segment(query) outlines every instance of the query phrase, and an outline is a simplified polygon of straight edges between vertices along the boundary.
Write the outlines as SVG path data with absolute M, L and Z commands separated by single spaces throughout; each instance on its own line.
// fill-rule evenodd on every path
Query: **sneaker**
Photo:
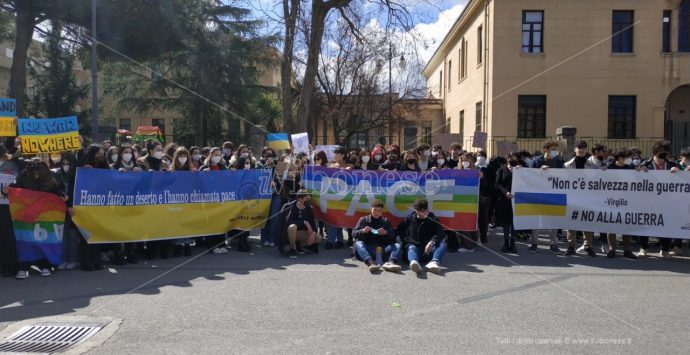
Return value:
M 615 258 L 616 254 L 615 250 L 611 250 L 606 254 L 607 258 Z
M 439 265 L 438 262 L 434 261 L 431 261 L 425 266 L 428 271 L 435 274 L 439 274 L 441 270 Z
M 368 266 L 369 273 L 375 273 L 379 271 L 380 271 L 380 266 L 376 264 L 373 263 Z
M 78 264 L 76 263 L 67 263 L 65 267 L 65 270 L 73 270 L 77 268 Z
M 486 236 L 482 236 L 480 239 L 481 243 L 484 245 L 488 244 L 488 237 Z
M 213 254 L 220 254 L 225 253 L 220 249 L 222 248 L 214 248 L 212 251 Z
M 45 268 L 43 269 L 41 269 L 40 274 L 41 277 L 46 277 L 51 276 L 51 271 L 49 269 Z
M 475 251 L 475 249 L 473 248 L 469 249 L 463 248 L 458 249 L 458 252 L 461 253 L 474 253 Z
M 624 253 L 624 257 L 627 258 L 635 260 L 639 258 L 633 254 L 632 251 L 625 251 Z
M 398 273 L 401 271 L 401 267 L 397 264 L 389 261 L 390 262 L 387 262 L 382 266 L 383 270 L 390 272 L 397 273 Z
M 675 247 L 668 253 L 672 256 L 683 256 L 684 254 L 681 248 L 677 247 Z
M 640 257 L 647 257 L 648 255 L 647 250 L 645 249 L 640 249 L 637 255 L 638 259 Z
M 596 254 L 591 247 L 587 248 L 585 250 L 590 257 L 596 257 Z
M 538 246 L 537 244 L 533 244 L 528 248 L 528 252 L 531 253 L 536 253 L 537 251 Z
M 410 262 L 410 270 L 418 274 L 421 272 L 421 267 L 418 261 L 414 260 Z
M 25 279 L 29 277 L 29 272 L 24 270 L 19 270 L 16 276 L 16 279 L 21 280 Z
M 295 249 L 291 249 L 289 252 L 289 258 L 294 259 L 295 259 L 299 256 L 297 256 L 297 251 Z
M 556 253 L 561 253 L 561 251 L 557 245 L 553 244 L 551 244 L 550 248 L 549 248 L 551 252 Z
M 603 254 L 604 253 L 607 254 L 609 250 L 608 246 L 606 244 L 602 244 L 601 246 L 601 250 Z
M 659 256 L 662 258 L 669 258 L 672 256 L 670 256 L 668 251 L 660 251 Z
M 585 249 L 585 247 L 584 246 L 580 246 L 576 251 L 576 253 L 584 253 Z
M 573 246 L 569 246 L 567 249 L 566 254 L 567 255 L 569 256 L 577 254 L 576 253 L 575 248 Z
M 57 269 L 62 270 L 66 270 L 67 263 L 65 262 L 62 263 L 57 266 Z

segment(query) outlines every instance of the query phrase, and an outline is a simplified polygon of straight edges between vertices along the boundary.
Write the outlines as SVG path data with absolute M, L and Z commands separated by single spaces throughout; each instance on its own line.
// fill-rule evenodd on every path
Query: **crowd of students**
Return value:
M 518 151 L 489 159 L 485 151 L 467 152 L 457 143 L 448 147 L 421 145 L 414 149 L 405 151 L 394 145 L 348 151 L 342 147 L 335 150 L 333 160 L 329 161 L 325 152 L 316 150 L 311 158 L 305 153 L 293 155 L 266 147 L 255 157 L 250 147 L 226 142 L 219 147 L 183 147 L 173 143 L 164 146 L 156 140 L 149 140 L 142 146 L 126 143 L 114 146 L 109 140 L 77 151 L 30 158 L 22 157 L 21 141 L 17 140 L 11 148 L 0 145 L 0 173 L 17 177 L 13 186 L 56 194 L 66 202 L 68 208 L 63 235 L 63 264 L 50 266 L 46 260 L 18 264 L 9 206 L 0 204 L 0 267 L 4 276 L 28 277 L 31 265 L 37 266 L 42 276 L 50 276 L 54 268 L 68 270 L 80 268 L 89 271 L 101 269 L 107 263 L 121 265 L 138 262 L 140 255 L 148 259 L 192 256 L 192 246 L 205 248 L 211 254 L 227 253 L 230 245 L 240 252 L 251 251 L 248 231 L 234 230 L 218 235 L 141 243 L 89 245 L 71 220 L 73 194 L 76 168 L 111 169 L 125 173 L 148 171 L 188 171 L 209 172 L 232 169 L 275 169 L 279 162 L 287 162 L 295 173 L 286 178 L 274 174 L 273 191 L 268 219 L 261 231 L 261 247 L 277 249 L 292 259 L 307 253 L 318 253 L 323 238 L 325 250 L 352 247 L 353 255 L 365 263 L 371 272 L 385 271 L 399 272 L 404 264 L 414 272 L 421 272 L 423 263 L 429 272 L 439 273 L 445 252 L 472 253 L 477 246 L 488 243 L 489 228 L 502 228 L 504 242 L 501 252 L 517 254 L 516 238 L 530 239 L 529 253 L 537 253 L 540 230 L 516 231 L 513 225 L 512 196 L 512 173 L 519 168 L 558 169 L 610 169 L 689 171 L 690 153 L 684 150 L 678 160 L 671 158 L 671 143 L 664 141 L 654 144 L 652 157 L 644 160 L 639 149 L 633 147 L 610 150 L 600 144 L 589 148 L 584 140 L 577 144 L 574 157 L 565 162 L 556 142 L 546 141 L 541 152 Z M 429 208 L 425 198 L 415 201 L 408 216 L 396 227 L 382 215 L 384 203 L 374 200 L 370 213 L 349 230 L 315 221 L 310 205 L 311 194 L 301 187 L 301 171 L 309 164 L 333 168 L 390 171 L 427 171 L 451 169 L 479 169 L 480 175 L 477 231 L 448 231 Z M 566 231 L 567 255 L 579 253 L 596 256 L 593 241 L 595 232 Z M 648 256 L 649 238 L 638 237 L 639 253 L 633 254 L 632 236 L 622 236 L 623 256 L 632 259 Z M 682 255 L 682 239 L 658 238 L 661 248 L 660 257 Z M 609 259 L 617 256 L 617 235 L 599 233 L 602 251 Z M 549 251 L 561 254 L 558 243 L 563 231 L 549 230 Z M 583 236 L 583 245 L 576 250 L 579 235 Z

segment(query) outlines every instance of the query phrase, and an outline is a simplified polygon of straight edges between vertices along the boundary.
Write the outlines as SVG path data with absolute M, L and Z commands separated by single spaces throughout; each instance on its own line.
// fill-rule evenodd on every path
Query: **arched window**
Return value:
M 683 0 L 680 5 L 679 12 L 679 23 L 678 46 L 678 52 L 690 52 L 690 0 Z

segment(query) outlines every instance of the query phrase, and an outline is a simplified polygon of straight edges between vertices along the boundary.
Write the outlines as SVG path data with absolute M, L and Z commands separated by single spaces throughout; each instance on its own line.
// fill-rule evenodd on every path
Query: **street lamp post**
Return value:
M 388 104 L 389 102 L 388 111 L 388 115 L 389 119 L 388 124 L 393 127 L 393 117 L 392 112 L 393 108 L 392 91 L 392 59 L 398 55 L 393 56 L 393 51 L 392 42 L 389 41 L 389 51 L 388 55 L 389 73 L 389 77 Z M 404 54 L 400 54 L 400 61 L 399 65 L 401 69 L 404 69 L 406 65 Z M 393 138 L 393 131 L 389 128 L 390 135 L 388 145 L 392 144 Z M 397 127 L 399 133 L 401 127 Z M 400 126 L 400 121 L 398 125 Z M 398 142 L 399 145 L 401 142 Z
M 91 57 L 92 91 L 92 142 L 98 142 L 99 135 L 98 114 L 98 108 L 97 71 L 97 31 L 96 27 L 97 21 L 96 16 L 97 4 L 97 0 L 92 0 L 91 4 L 92 6 L 92 10 Z

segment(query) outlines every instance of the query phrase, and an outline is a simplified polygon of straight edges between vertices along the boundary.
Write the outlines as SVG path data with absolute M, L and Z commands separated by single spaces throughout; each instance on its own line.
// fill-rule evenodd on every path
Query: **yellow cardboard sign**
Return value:
M 49 135 L 41 135 L 21 136 L 22 153 L 27 154 L 47 153 L 69 151 L 79 150 L 81 148 L 81 144 L 78 132 L 68 132 L 68 133 Z
M 17 135 L 17 129 L 16 118 L 14 117 L 0 117 L 0 136 L 8 137 L 12 137 Z

